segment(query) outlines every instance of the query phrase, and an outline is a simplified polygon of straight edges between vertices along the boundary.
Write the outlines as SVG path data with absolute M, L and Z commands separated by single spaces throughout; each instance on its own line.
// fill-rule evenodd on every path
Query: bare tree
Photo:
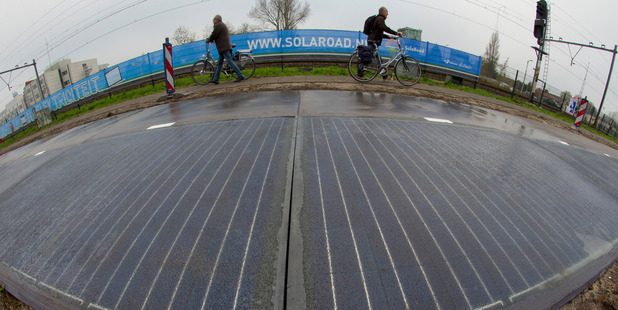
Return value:
M 174 34 L 172 38 L 174 45 L 180 45 L 196 41 L 196 34 L 193 32 L 182 26 L 179 26 L 174 32 Z
M 491 34 L 490 41 L 487 46 L 481 68 L 481 74 L 491 78 L 496 79 L 498 75 L 499 56 L 500 57 L 499 49 L 500 45 L 499 40 L 499 35 L 497 31 Z
M 202 38 L 205 39 L 209 38 L 213 30 L 213 26 L 205 26 L 202 30 Z
M 299 0 L 256 0 L 256 6 L 251 9 L 248 15 L 253 18 L 265 24 L 273 26 L 277 30 L 289 30 L 294 29 L 310 15 L 310 6 L 306 1 L 303 5 Z
M 507 73 L 509 59 L 507 56 L 507 60 L 502 64 L 499 64 L 498 67 L 499 71 L 498 76 L 498 80 L 508 80 Z
M 255 32 L 260 30 L 261 29 L 257 26 L 251 25 L 247 23 L 243 23 L 238 27 L 234 27 L 233 30 L 230 26 L 229 28 L 230 30 L 230 34 L 241 34 Z

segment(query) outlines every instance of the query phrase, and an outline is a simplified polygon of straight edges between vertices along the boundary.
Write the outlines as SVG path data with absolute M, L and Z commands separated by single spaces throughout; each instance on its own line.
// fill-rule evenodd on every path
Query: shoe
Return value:
M 211 80 L 210 83 L 212 83 L 216 85 L 220 84 L 219 83 L 219 81 L 217 81 Z
M 385 76 L 384 78 L 383 76 L 383 81 L 390 81 L 394 79 L 390 76 Z
M 245 80 L 245 79 L 244 75 L 243 77 L 239 77 L 233 82 L 239 82 Z
M 357 79 L 362 80 L 366 80 L 368 79 L 362 76 L 356 76 Z

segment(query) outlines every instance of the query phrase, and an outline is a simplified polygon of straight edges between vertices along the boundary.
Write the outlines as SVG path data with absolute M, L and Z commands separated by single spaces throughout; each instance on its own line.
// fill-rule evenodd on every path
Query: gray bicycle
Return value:
M 358 50 L 353 53 L 350 57 L 348 67 L 350 75 L 357 81 L 362 82 L 368 82 L 374 79 L 378 74 L 383 75 L 388 72 L 388 67 L 395 62 L 394 72 L 397 79 L 403 86 L 412 86 L 418 83 L 422 74 L 419 62 L 411 56 L 407 56 L 403 44 L 402 38 L 396 39 L 398 49 L 390 59 L 383 63 L 378 48 L 374 43 L 373 47 L 374 53 L 372 61 L 369 63 L 362 62 L 358 54 Z
M 217 63 L 211 54 L 212 43 L 206 43 L 208 46 L 206 55 L 204 55 L 202 59 L 193 64 L 191 71 L 191 75 L 194 82 L 201 85 L 205 85 L 211 82 L 214 77 Z M 255 61 L 252 55 L 252 50 L 239 50 L 232 56 L 235 63 L 239 68 L 245 77 L 245 79 L 249 79 L 255 73 Z M 235 78 L 238 78 L 235 72 L 225 59 L 222 70 L 222 73 L 229 77 L 230 75 Z M 232 48 L 235 48 L 236 44 L 232 44 Z

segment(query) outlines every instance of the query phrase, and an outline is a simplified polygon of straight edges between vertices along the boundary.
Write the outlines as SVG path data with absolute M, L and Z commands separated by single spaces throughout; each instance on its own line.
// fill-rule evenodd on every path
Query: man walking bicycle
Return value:
M 377 49 L 381 45 L 383 37 L 384 38 L 390 39 L 391 37 L 383 33 L 386 32 L 401 37 L 402 33 L 394 30 L 388 27 L 385 23 L 385 21 L 388 15 L 388 10 L 384 7 L 380 7 L 378 16 L 375 19 L 372 28 L 371 32 L 368 36 L 368 45 L 373 47 L 374 45 Z M 388 76 L 388 72 L 385 72 L 383 76 L 384 81 L 393 78 Z
M 239 82 L 245 79 L 243 74 L 235 63 L 232 58 L 232 47 L 228 27 L 223 23 L 220 15 L 216 15 L 213 20 L 214 28 L 212 33 L 206 41 L 208 43 L 215 42 L 219 55 L 218 64 L 212 83 L 219 84 L 219 80 L 223 65 L 224 59 L 225 59 L 238 76 L 234 82 Z

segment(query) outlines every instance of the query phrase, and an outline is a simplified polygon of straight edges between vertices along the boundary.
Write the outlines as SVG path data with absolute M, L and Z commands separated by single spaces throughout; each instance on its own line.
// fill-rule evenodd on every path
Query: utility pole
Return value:
M 613 55 L 609 73 L 604 92 L 595 120 L 595 127 L 599 128 L 598 127 L 598 123 L 597 121 L 601 111 L 607 93 L 611 78 L 614 66 L 617 51 L 618 45 L 615 45 L 613 52 Z
M 41 98 L 44 99 L 45 97 L 43 92 L 41 83 L 40 81 L 35 59 L 33 59 L 33 65 L 35 69 L 35 71 L 37 82 L 39 87 L 40 95 L 41 93 Z
M 537 61 L 535 66 L 532 87 L 530 100 L 531 104 L 533 101 L 539 74 L 540 66 L 543 54 L 547 54 L 544 51 L 544 45 L 545 41 L 546 29 L 548 14 L 548 9 L 547 2 L 544 0 L 537 1 L 536 16 L 533 33 L 536 38 L 537 38 L 537 42 L 540 48 L 532 47 L 537 53 Z
M 36 62 L 33 58 L 33 63 L 31 64 L 27 64 L 27 63 L 22 66 L 16 66 L 15 68 L 8 70 L 0 72 L 0 75 L 11 72 L 17 70 L 25 68 L 30 66 L 34 66 L 35 70 L 36 77 L 39 88 L 39 90 L 41 94 L 42 99 L 46 98 L 45 97 L 43 92 L 36 65 Z M 10 90 L 10 86 L 9 84 L 9 88 Z
M 599 116 L 604 103 L 609 86 L 614 66 L 615 62 L 616 55 L 618 52 L 618 45 L 615 45 L 613 50 L 605 48 L 605 46 L 599 47 L 593 45 L 592 43 L 586 44 L 565 41 L 561 40 L 547 39 L 545 40 L 548 41 L 562 43 L 569 45 L 573 45 L 606 51 L 613 53 L 612 61 L 611 63 L 607 81 L 605 87 L 605 88 L 599 108 L 596 115 L 595 120 L 598 119 Z M 595 128 L 597 125 L 596 120 L 595 122 Z

